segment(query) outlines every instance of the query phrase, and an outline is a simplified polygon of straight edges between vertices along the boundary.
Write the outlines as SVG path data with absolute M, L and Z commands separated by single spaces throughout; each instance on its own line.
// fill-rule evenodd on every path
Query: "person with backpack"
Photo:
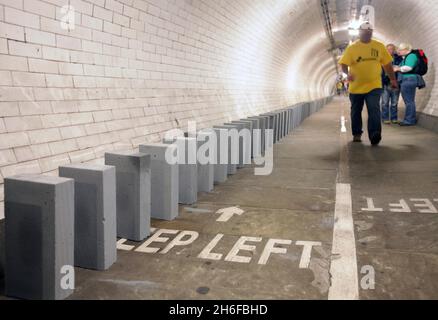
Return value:
M 406 106 L 405 120 L 400 123 L 400 126 L 414 126 L 417 124 L 416 109 L 416 103 L 415 101 L 417 88 L 424 88 L 425 84 L 422 76 L 427 73 L 428 63 L 426 56 L 422 50 L 413 50 L 411 45 L 403 42 L 399 47 L 399 55 L 403 57 L 402 63 L 398 66 L 394 67 L 394 71 L 399 73 L 398 79 L 400 84 L 402 96 Z
M 382 67 L 382 82 L 383 86 L 382 103 L 382 120 L 384 124 L 399 124 L 398 117 L 398 104 L 400 96 L 400 90 L 391 88 L 390 80 Z M 399 66 L 403 60 L 403 58 L 397 54 L 397 47 L 393 44 L 388 44 L 387 49 L 393 58 L 393 66 Z

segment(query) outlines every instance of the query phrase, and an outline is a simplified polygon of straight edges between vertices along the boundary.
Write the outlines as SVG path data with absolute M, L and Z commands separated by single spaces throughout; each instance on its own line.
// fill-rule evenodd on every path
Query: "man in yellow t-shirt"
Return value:
M 368 21 L 360 26 L 360 39 L 349 46 L 347 48 L 339 63 L 342 67 L 343 72 L 348 75 L 351 106 L 351 117 L 354 142 L 361 142 L 362 130 L 362 112 L 364 104 L 366 101 L 369 116 L 368 123 L 368 134 L 372 145 L 378 145 L 382 138 L 382 128 L 381 119 L 380 100 L 382 92 L 382 82 L 381 71 L 383 66 L 391 81 L 391 86 L 398 89 L 398 84 L 395 75 L 392 64 L 393 59 L 387 50 L 384 44 L 373 39 L 373 27 Z

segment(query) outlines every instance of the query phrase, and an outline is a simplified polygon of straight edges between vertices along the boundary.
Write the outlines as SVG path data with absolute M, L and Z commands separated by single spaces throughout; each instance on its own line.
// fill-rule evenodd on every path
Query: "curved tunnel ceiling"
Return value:
M 265 53 L 275 56 L 286 48 L 291 52 L 288 56 L 283 55 L 279 57 L 288 72 L 284 75 L 286 92 L 293 92 L 299 100 L 315 98 L 326 94 L 332 90 L 336 77 L 336 71 L 333 58 L 329 50 L 330 44 L 324 30 L 323 18 L 321 14 L 321 1 L 287 0 L 276 2 L 275 10 L 282 23 L 282 38 L 276 38 L 279 43 Z M 328 4 L 333 8 L 332 17 L 338 32 L 343 32 L 343 38 L 348 32 L 348 19 L 352 19 L 352 13 L 359 13 L 362 6 L 369 4 L 375 7 L 376 26 L 375 37 L 385 43 L 394 43 L 409 42 L 416 48 L 423 48 L 431 61 L 431 70 L 426 77 L 428 88 L 419 93 L 419 102 L 420 110 L 426 113 L 438 115 L 438 103 L 432 98 L 437 96 L 434 89 L 435 79 L 435 58 L 438 54 L 436 36 L 438 23 L 434 20 L 438 13 L 438 1 L 390 0 L 369 1 L 363 0 L 329 0 Z M 262 0 L 259 4 L 266 3 L 271 3 Z

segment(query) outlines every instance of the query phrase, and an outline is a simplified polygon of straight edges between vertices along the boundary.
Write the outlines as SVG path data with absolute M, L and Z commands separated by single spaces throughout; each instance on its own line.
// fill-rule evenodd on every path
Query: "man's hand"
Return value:
M 401 70 L 402 69 L 398 66 L 394 66 L 394 72 L 400 72 Z
M 399 85 L 397 80 L 393 79 L 392 81 L 391 79 L 391 87 L 392 89 L 397 90 L 399 89 Z
M 353 74 L 349 73 L 347 79 L 349 80 L 347 81 L 354 82 L 355 80 L 355 76 Z

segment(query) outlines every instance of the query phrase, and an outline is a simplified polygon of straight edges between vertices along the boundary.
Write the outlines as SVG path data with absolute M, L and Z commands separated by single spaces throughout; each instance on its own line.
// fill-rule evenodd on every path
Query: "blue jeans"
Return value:
M 418 77 L 404 77 L 401 83 L 401 93 L 405 103 L 406 107 L 406 114 L 403 123 L 409 125 L 414 125 L 417 123 L 416 114 L 416 104 L 415 100 L 418 83 Z
M 383 90 L 382 99 L 382 117 L 383 121 L 397 121 L 398 119 L 398 104 L 400 96 L 400 90 L 396 90 L 392 89 L 390 85 L 385 85 Z
M 352 132 L 354 136 L 358 135 L 362 135 L 363 132 L 362 127 L 363 127 L 362 120 L 362 112 L 365 101 L 366 103 L 369 117 L 368 118 L 368 133 L 370 139 L 377 134 L 381 135 L 382 131 L 381 117 L 380 102 L 382 91 L 382 89 L 376 89 L 366 94 L 350 94 L 351 110 Z

